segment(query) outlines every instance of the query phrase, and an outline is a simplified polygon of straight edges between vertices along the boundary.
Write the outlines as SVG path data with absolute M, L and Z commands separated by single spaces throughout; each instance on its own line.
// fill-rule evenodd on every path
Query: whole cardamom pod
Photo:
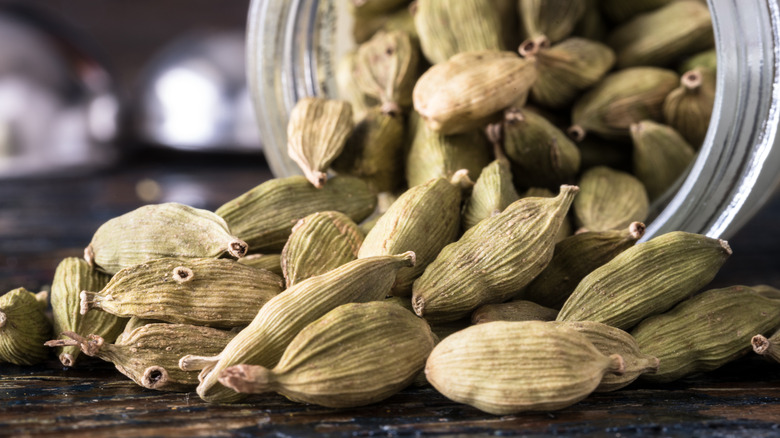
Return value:
M 574 233 L 574 229 L 570 215 L 567 214 L 563 219 L 559 230 L 554 239 L 556 244 L 560 242 Z M 532 187 L 521 194 L 520 198 L 538 197 L 553 198 L 556 196 L 552 191 L 546 188 Z
M 482 324 L 495 321 L 554 321 L 559 311 L 545 307 L 530 301 L 522 300 L 517 300 L 504 303 L 483 305 L 473 312 L 470 320 L 474 324 Z
M 226 368 L 221 374 L 220 383 L 241 393 L 262 393 L 275 391 L 295 401 L 335 408 L 357 407 L 384 400 L 409 385 L 424 366 L 427 358 L 434 346 L 434 337 L 427 323 L 396 304 L 377 301 L 366 303 L 341 305 L 307 326 L 290 342 L 278 364 L 272 369 L 254 365 L 237 365 Z
M 94 334 L 101 336 L 108 342 L 114 342 L 127 324 L 128 320 L 97 309 L 92 309 L 83 316 L 80 312 L 80 293 L 85 290 L 96 292 L 102 290 L 112 277 L 97 271 L 84 260 L 79 258 L 71 257 L 61 261 L 56 268 L 51 287 L 51 300 L 53 316 L 53 326 L 55 334 L 60 334 L 66 331 L 74 332 L 83 336 Z M 77 346 L 58 347 L 56 352 L 61 363 L 67 367 L 74 366 L 81 351 Z
M 434 348 L 427 361 L 425 371 L 428 381 L 440 392 L 453 401 L 467 404 L 489 413 L 499 415 L 513 414 L 526 411 L 547 411 L 565 408 L 583 399 L 596 389 L 605 374 L 622 373 L 624 366 L 623 358 L 617 354 L 605 356 L 583 334 L 544 322 L 536 321 L 511 322 L 496 321 L 467 328 L 444 339 Z
M 34 294 L 23 288 L 17 288 L 0 296 L 0 363 L 6 362 L 18 365 L 33 365 L 47 359 L 48 351 L 43 344 L 50 337 L 52 326 L 45 314 L 47 293 Z
M 509 205 L 503 212 L 482 221 L 470 229 L 457 241 L 444 247 L 436 258 L 414 284 L 412 301 L 416 313 L 434 323 L 457 320 L 464 317 L 481 305 L 503 302 L 515 295 L 545 268 L 552 257 L 555 237 L 578 190 L 577 186 L 562 186 L 559 196 L 552 198 L 523 198 Z
M 462 218 L 462 229 L 468 230 L 484 219 L 502 211 L 509 205 L 520 198 L 513 184 L 511 168 L 508 159 L 496 159 L 483 169 L 473 188 L 471 195 L 465 203 Z
M 114 274 L 120 270 L 155 259 L 167 257 L 185 257 L 189 258 L 210 257 L 217 258 L 226 252 L 237 258 L 243 257 L 248 249 L 247 243 L 235 237 L 224 220 L 219 216 L 211 212 L 176 203 L 166 203 L 144 206 L 106 222 L 98 228 L 84 254 L 85 260 L 102 272 Z
M 659 198 L 683 175 L 694 158 L 695 154 L 693 147 L 676 131 L 671 127 L 651 121 L 644 121 L 631 126 L 631 135 L 634 146 L 633 153 L 633 160 L 634 174 L 644 185 L 650 200 Z
M 629 329 L 645 318 L 665 311 L 709 283 L 732 252 L 726 241 L 706 237 L 698 234 L 677 231 L 662 235 L 627 249 L 608 262 L 585 277 L 566 301 L 557 317 L 557 321 L 596 321 L 622 329 Z M 642 350 L 646 353 L 662 358 L 656 353 Z
M 154 319 L 174 323 L 192 324 L 226 328 L 248 325 L 262 306 L 281 291 L 283 284 L 280 278 L 270 272 L 245 265 L 232 260 L 218 259 L 189 259 L 163 258 L 130 267 L 118 272 L 100 292 L 81 291 L 81 309 L 82 315 L 94 307 L 118 316 Z
M 520 18 L 523 23 L 526 36 L 530 38 L 545 34 L 553 43 L 562 40 L 571 34 L 575 26 L 585 13 L 586 5 L 586 0 L 518 0 Z
M 379 31 L 368 41 L 360 45 L 357 50 L 353 66 L 354 85 L 367 95 L 381 102 L 384 112 L 393 115 L 401 114 L 401 107 L 408 107 L 412 105 L 412 92 L 418 76 L 419 54 L 416 42 L 408 33 L 401 31 Z
M 656 374 L 643 376 L 643 379 L 659 382 L 669 382 L 693 373 L 711 371 L 747 353 L 751 348 L 751 337 L 756 333 L 767 333 L 780 325 L 780 302 L 761 296 L 747 286 L 734 286 L 726 288 L 709 290 L 683 301 L 668 312 L 645 319 L 631 332 L 644 353 L 658 357 L 661 363 Z
M 581 192 L 575 201 L 573 206 L 577 226 L 586 231 L 601 231 L 623 229 L 636 221 L 643 221 L 647 218 L 649 207 L 649 198 L 642 182 L 631 174 L 614 170 L 604 166 L 600 166 L 588 170 L 583 174 L 579 183 Z
M 322 188 L 327 180 L 327 171 L 331 163 L 341 152 L 348 137 L 354 126 L 351 104 L 345 101 L 333 100 L 322 98 L 308 97 L 300 100 L 296 103 L 291 112 L 287 129 L 287 138 L 288 154 L 299 166 L 310 183 L 318 188 Z
M 269 180 L 221 206 L 215 212 L 224 218 L 234 232 L 248 243 L 256 251 L 281 251 L 285 244 L 295 223 L 302 218 L 318 211 L 341 211 L 356 222 L 360 222 L 372 213 L 376 205 L 376 196 L 364 181 L 350 176 L 338 176 L 330 179 L 322 189 L 316 189 L 301 175 Z
M 708 130 L 714 104 L 716 83 L 715 71 L 702 68 L 697 68 L 682 74 L 680 86 L 669 93 L 664 102 L 663 111 L 664 117 L 668 124 L 675 128 L 694 148 L 700 148 Z

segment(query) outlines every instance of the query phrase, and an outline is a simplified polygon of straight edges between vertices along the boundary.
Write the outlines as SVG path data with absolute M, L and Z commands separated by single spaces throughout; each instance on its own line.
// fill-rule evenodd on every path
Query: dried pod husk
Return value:
M 679 83 L 679 77 L 674 71 L 653 67 L 635 67 L 624 69 L 608 75 L 597 85 L 577 100 L 572 111 L 573 124 L 567 132 L 576 140 L 581 141 L 590 131 L 608 139 L 619 139 L 628 137 L 630 125 L 647 119 L 661 121 L 663 104 L 666 97 Z
M 542 116 L 530 110 L 513 110 L 507 112 L 504 121 L 504 150 L 512 163 L 514 180 L 515 184 L 522 187 L 556 187 L 565 183 L 573 183 L 580 167 L 580 153 L 578 148 L 563 132 Z
M 338 176 L 330 179 L 322 189 L 316 189 L 302 176 L 272 179 L 254 188 L 221 206 L 215 213 L 224 218 L 234 232 L 247 242 L 254 251 L 280 251 L 284 247 L 293 227 L 298 220 L 310 214 L 320 211 L 340 211 L 356 222 L 360 222 L 371 214 L 376 206 L 376 196 L 364 181 L 350 176 Z
M 303 329 L 289 344 L 278 364 L 272 369 L 250 365 L 235 365 L 221 372 L 220 383 L 241 393 L 254 393 L 277 392 L 295 401 L 335 408 L 357 407 L 384 400 L 409 385 L 424 366 L 427 358 L 434 346 L 434 337 L 427 323 L 396 304 L 377 302 L 342 305 L 329 312 Z
M 612 49 L 605 45 L 598 42 L 576 37 L 569 38 L 551 47 L 544 36 L 524 42 L 519 48 L 522 56 L 535 58 L 538 76 L 531 89 L 530 94 L 532 101 L 547 108 L 560 109 L 568 107 L 582 91 L 598 83 L 615 64 L 615 55 Z
M 445 62 L 435 65 L 424 73 L 415 85 L 413 95 L 414 107 L 430 128 L 442 134 L 464 133 L 474 129 L 481 128 L 499 112 L 524 99 L 538 75 L 533 61 L 521 58 L 513 52 L 481 51 L 457 54 Z
M 327 180 L 327 171 L 331 163 L 341 152 L 348 137 L 354 126 L 352 108 L 350 102 L 314 97 L 306 97 L 297 102 L 290 113 L 287 129 L 287 142 L 288 154 L 299 166 L 310 183 L 318 188 L 322 188 Z
M 547 411 L 565 408 L 583 399 L 597 387 L 605 374 L 622 372 L 623 360 L 619 355 L 605 356 L 582 334 L 539 321 L 508 322 L 497 321 L 472 326 L 441 341 L 433 350 L 427 361 L 425 370 L 428 381 L 440 392 L 453 401 L 467 404 L 489 413 L 499 415 L 513 414 L 526 411 Z
M 331 211 L 325 211 L 312 214 L 298 221 L 281 255 L 281 264 L 287 288 L 310 277 L 322 274 L 356 259 L 364 237 L 356 224 L 348 217 L 342 213 Z
M 531 38 L 541 35 L 547 36 L 553 43 L 564 39 L 570 35 L 579 21 L 583 16 L 587 6 L 585 0 L 518 0 L 519 13 L 527 37 Z
M 647 317 L 664 312 L 708 284 L 732 252 L 726 241 L 711 238 L 697 234 L 677 231 L 662 235 L 627 249 L 583 279 L 563 306 L 557 318 L 558 321 L 596 321 L 626 330 Z M 655 355 L 664 360 L 653 352 L 645 351 L 645 353 Z
M 426 58 L 433 64 L 445 62 L 458 53 L 488 50 L 499 51 L 504 49 L 502 41 L 502 26 L 500 12 L 492 0 L 417 0 L 414 15 L 414 19 L 422 51 Z
M 491 161 L 491 150 L 487 139 L 482 132 L 475 130 L 463 134 L 451 135 L 446 135 L 433 131 L 423 123 L 411 123 L 416 131 L 407 155 L 405 169 L 407 184 L 411 187 L 422 184 L 432 179 L 440 177 L 449 178 L 453 176 L 455 172 L 461 169 L 468 169 L 471 179 L 478 178 L 482 169 Z
M 707 5 L 696 1 L 676 1 L 655 11 L 638 16 L 615 29 L 608 38 L 608 43 L 617 53 L 617 67 L 622 68 L 637 66 L 667 66 L 681 57 L 714 47 L 713 26 Z
M 254 268 L 266 270 L 280 277 L 283 277 L 283 273 L 281 265 L 281 254 L 252 254 L 238 260 L 241 263 L 250 266 Z
M 185 257 L 189 258 L 218 257 L 226 253 L 238 258 L 244 257 L 248 249 L 247 243 L 234 236 L 223 218 L 209 211 L 195 208 L 176 203 L 165 203 L 144 206 L 110 220 L 99 227 L 84 253 L 85 260 L 102 272 L 114 274 L 122 269 L 155 259 L 167 257 Z
M 521 300 L 517 300 L 504 303 L 483 305 L 473 312 L 470 320 L 474 324 L 482 324 L 497 321 L 554 321 L 558 312 L 557 310 L 545 307 L 531 301 Z
M 780 325 L 780 302 L 761 296 L 747 286 L 733 286 L 703 292 L 680 303 L 670 311 L 644 320 L 631 332 L 644 353 L 658 357 L 660 365 L 656 374 L 643 376 L 643 379 L 658 382 L 669 382 L 694 373 L 711 371 L 751 351 L 751 337 L 757 333 L 767 333 Z
M 225 259 L 191 259 L 163 258 L 130 267 L 118 272 L 100 292 L 82 291 L 81 296 L 81 312 L 85 313 L 94 307 L 121 317 L 138 317 L 176 323 L 191 324 L 225 328 L 247 325 L 262 306 L 282 290 L 283 284 L 281 279 L 270 272 Z
M 577 226 L 587 231 L 600 231 L 624 229 L 636 221 L 644 221 L 647 217 L 649 206 L 649 198 L 642 182 L 631 174 L 611 169 L 602 165 L 588 170 L 583 174 L 579 183 L 581 191 L 573 205 Z
M 623 22 L 639 14 L 655 10 L 678 0 L 633 0 L 629 1 L 623 0 L 599 0 L 599 4 L 603 13 L 612 21 L 618 23 Z
M 0 297 L 0 363 L 4 362 L 19 365 L 34 365 L 46 359 L 49 352 L 44 346 L 44 342 L 51 338 L 52 326 L 45 314 L 46 302 L 45 296 L 39 296 L 22 288 L 17 288 L 6 293 Z
M 568 213 L 564 218 L 559 230 L 555 238 L 555 243 L 558 243 L 570 236 L 574 233 L 574 229 L 570 215 Z M 532 187 L 522 193 L 521 198 L 536 197 L 544 197 L 553 198 L 557 195 L 550 190 L 546 188 Z
M 275 367 L 292 339 L 306 326 L 340 305 L 355 302 L 366 302 L 384 300 L 395 281 L 397 272 L 400 268 L 413 265 L 415 256 L 411 252 L 399 255 L 374 257 L 355 260 L 326 273 L 300 282 L 282 292 L 260 309 L 253 321 L 232 340 L 219 355 L 211 357 L 184 356 L 179 363 L 181 369 L 202 369 L 199 376 L 200 382 L 197 391 L 201 398 L 210 402 L 235 402 L 245 397 L 220 384 L 218 380 L 223 370 L 237 364 L 258 365 L 268 368 Z
M 332 164 L 332 168 L 339 173 L 349 175 L 363 179 L 374 192 L 383 192 L 395 190 L 403 178 L 403 163 L 404 123 L 401 114 L 387 114 L 379 107 L 373 107 L 367 111 L 364 118 L 358 122 L 347 141 L 341 154 Z
M 776 332 L 775 334 L 768 338 L 760 334 L 754 336 L 751 340 L 751 344 L 753 351 L 757 354 L 764 356 L 777 362 L 780 362 L 780 332 Z
M 366 16 L 378 15 L 390 13 L 403 7 L 411 2 L 411 0 L 350 0 L 348 4 L 351 6 L 351 12 L 359 19 Z
M 651 201 L 659 198 L 686 172 L 695 155 L 695 150 L 678 132 L 671 127 L 651 121 L 644 121 L 631 126 L 631 134 L 634 146 L 633 159 L 634 174 L 643 184 Z
M 780 289 L 778 289 L 768 285 L 755 285 L 750 287 L 758 294 L 768 298 L 773 299 L 780 300 Z
M 192 391 L 198 384 L 197 372 L 179 370 L 178 363 L 180 356 L 191 354 L 201 354 L 205 355 L 218 354 L 236 334 L 232 332 L 187 324 L 152 323 L 141 326 L 121 334 L 114 344 L 106 342 L 103 338 L 96 335 L 84 337 L 72 332 L 64 332 L 65 336 L 70 337 L 74 341 L 48 341 L 47 346 L 68 345 L 76 345 L 86 354 L 113 363 L 118 370 L 139 385 L 146 388 L 165 391 Z
M 406 296 L 411 294 L 412 284 L 435 258 L 442 248 L 456 239 L 460 229 L 460 213 L 463 185 L 467 187 L 471 185 L 466 171 L 458 171 L 453 177 L 452 181 L 442 178 L 435 178 L 426 183 L 410 188 L 395 201 L 367 235 L 358 253 L 359 258 L 397 254 L 407 251 L 414 251 L 416 258 L 415 266 L 399 270 L 391 292 L 394 295 Z
M 353 119 L 356 123 L 363 118 L 369 109 L 379 104 L 377 100 L 365 94 L 355 87 L 354 68 L 353 68 L 356 57 L 356 51 L 353 50 L 344 54 L 336 64 L 335 77 L 339 98 L 349 102 L 351 104 L 353 112 Z
M 669 93 L 664 103 L 663 112 L 666 122 L 673 127 L 696 149 L 700 148 L 708 130 L 714 103 L 716 87 L 715 71 L 702 68 L 697 68 L 683 74 L 678 88 Z
M 84 260 L 79 258 L 71 257 L 61 261 L 56 268 L 51 287 L 51 298 L 54 333 L 60 334 L 66 331 L 74 332 L 83 336 L 94 334 L 100 336 L 108 342 L 114 342 L 125 327 L 128 320 L 97 309 L 92 309 L 84 315 L 80 314 L 81 304 L 80 295 L 83 290 L 98 292 L 103 289 L 112 277 L 97 271 Z M 74 366 L 81 351 L 77 346 L 64 346 L 56 348 L 56 353 L 61 363 L 67 367 Z
M 554 309 L 560 309 L 582 279 L 593 271 L 611 260 L 625 250 L 631 247 L 644 235 L 645 225 L 640 222 L 634 222 L 624 230 L 592 231 L 580 233 L 564 239 L 555 246 L 553 257 L 543 272 L 529 284 L 520 295 L 524 299 L 529 300 Z
M 603 355 L 619 354 L 624 360 L 624 369 L 622 374 L 609 373 L 605 375 L 594 392 L 608 392 L 617 390 L 627 386 L 643 374 L 656 372 L 659 366 L 659 359 L 655 357 L 642 352 L 638 343 L 630 334 L 624 331 L 601 323 L 589 321 L 580 321 L 578 322 L 554 322 L 556 326 L 576 331 L 585 336 Z
M 414 40 L 419 40 L 413 16 L 411 7 L 399 9 L 389 13 L 380 15 L 371 15 L 355 20 L 353 24 L 352 35 L 355 43 L 360 44 L 366 42 L 378 31 L 383 30 L 388 32 L 393 31 L 402 31 L 408 33 Z
M 698 53 L 689 57 L 679 66 L 678 71 L 681 75 L 682 74 L 695 69 L 700 68 L 714 72 L 717 72 L 717 54 L 715 48 Z
M 418 76 L 419 54 L 416 42 L 410 35 L 402 31 L 379 31 L 369 40 L 358 47 L 353 66 L 354 85 L 364 93 L 380 101 L 389 113 L 400 113 L 401 107 L 409 107 L 412 103 L 412 91 Z
M 552 256 L 554 241 L 563 220 L 578 190 L 577 186 L 562 186 L 560 194 L 554 198 L 523 198 L 510 205 L 501 213 L 484 220 L 464 233 L 458 241 L 446 246 L 413 285 L 413 305 L 416 313 L 433 323 L 456 320 L 465 317 L 481 305 L 504 302 L 515 295 L 545 268 Z
M 464 231 L 470 229 L 482 220 L 502 211 L 509 205 L 520 198 L 514 186 L 510 164 L 506 159 L 496 159 L 483 169 L 473 188 L 471 195 L 465 203 L 462 216 L 462 227 Z

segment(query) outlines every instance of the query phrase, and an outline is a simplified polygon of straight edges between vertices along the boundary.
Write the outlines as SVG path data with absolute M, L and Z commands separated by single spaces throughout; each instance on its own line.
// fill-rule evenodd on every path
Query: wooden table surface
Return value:
M 539 436 L 554 435 L 636 436 L 641 435 L 680 436 L 757 437 L 780 436 L 780 365 L 749 355 L 716 371 L 665 385 L 654 385 L 638 382 L 619 392 L 592 395 L 582 402 L 561 411 L 498 417 L 447 400 L 431 388 L 410 388 L 380 404 L 349 410 L 336 410 L 298 404 L 276 395 L 256 396 L 239 405 L 210 405 L 201 401 L 196 394 L 166 393 L 140 388 L 105 363 L 93 359 L 76 368 L 64 369 L 55 359 L 35 367 L 0 366 L 0 436 L 327 436 L 466 435 L 478 434 Z M 34 291 L 48 285 L 58 262 L 66 256 L 80 256 L 95 229 L 104 221 L 147 203 L 139 197 L 139 187 L 159 188 L 153 202 L 178 201 L 209 210 L 271 177 L 262 160 L 244 157 L 185 157 L 162 155 L 160 162 L 134 160 L 122 168 L 77 176 L 0 182 L 0 293 L 22 286 Z M 729 241 L 735 252 L 711 285 L 717 287 L 735 284 L 769 284 L 780 287 L 780 196 L 775 196 L 759 215 Z

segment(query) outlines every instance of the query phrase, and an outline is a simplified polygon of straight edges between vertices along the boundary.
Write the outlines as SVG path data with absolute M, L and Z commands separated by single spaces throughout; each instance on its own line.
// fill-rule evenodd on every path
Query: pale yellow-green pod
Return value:
M 574 202 L 573 207 L 577 226 L 584 231 L 602 231 L 624 229 L 634 222 L 642 222 L 647 218 L 649 207 L 649 200 L 646 189 L 640 180 L 628 173 L 611 169 L 605 166 L 599 166 L 588 170 L 581 177 L 579 184 L 582 191 Z
M 0 296 L 0 363 L 4 362 L 19 365 L 33 365 L 46 359 L 49 352 L 44 346 L 44 342 L 51 338 L 52 326 L 44 312 L 47 306 L 47 293 L 34 294 L 23 288 L 17 288 Z

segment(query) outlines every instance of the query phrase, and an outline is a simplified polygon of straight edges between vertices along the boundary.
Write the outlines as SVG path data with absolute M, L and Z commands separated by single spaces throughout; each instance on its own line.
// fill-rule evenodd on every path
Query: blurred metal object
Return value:
M 76 33 L 51 17 L 31 7 L 18 4 L 0 5 L 0 178 L 71 172 L 107 165 L 116 159 L 117 151 L 111 142 L 117 134 L 119 105 L 109 73 L 86 49 Z
M 139 102 L 135 105 L 134 124 L 141 139 L 159 146 L 185 150 L 229 151 L 261 151 L 261 141 L 246 83 L 244 53 L 244 34 L 236 32 L 200 33 L 182 37 L 163 49 L 150 65 L 143 76 Z

